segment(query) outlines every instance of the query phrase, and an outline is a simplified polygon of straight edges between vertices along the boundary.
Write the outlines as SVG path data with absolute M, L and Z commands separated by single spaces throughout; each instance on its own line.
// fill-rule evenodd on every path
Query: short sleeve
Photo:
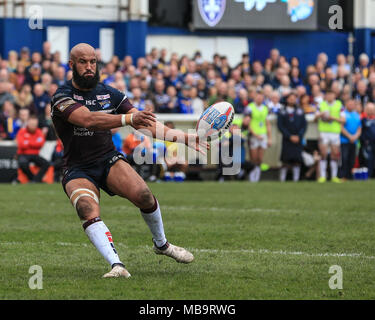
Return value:
M 52 99 L 51 105 L 51 109 L 52 115 L 60 116 L 65 120 L 67 120 L 72 112 L 82 106 L 82 105 L 78 103 L 72 98 L 70 90 L 61 88 L 59 88 L 56 92 Z
M 110 86 L 106 85 L 106 90 L 109 91 L 114 109 L 113 113 L 118 114 L 125 114 L 133 108 L 134 108 L 132 104 L 130 102 L 126 95 L 117 89 Z

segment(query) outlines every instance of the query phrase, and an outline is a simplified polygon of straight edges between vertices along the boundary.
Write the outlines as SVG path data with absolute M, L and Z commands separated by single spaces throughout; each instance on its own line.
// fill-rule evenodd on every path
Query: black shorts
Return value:
M 68 182 L 75 179 L 82 178 L 88 179 L 90 181 L 96 186 L 99 191 L 101 189 L 111 196 L 116 195 L 110 191 L 107 186 L 106 182 L 110 169 L 118 160 L 122 160 L 127 162 L 124 155 L 117 151 L 112 151 L 108 153 L 94 162 L 88 164 L 84 164 L 71 167 L 65 170 L 63 176 L 62 183 L 65 193 L 66 193 L 65 187 Z

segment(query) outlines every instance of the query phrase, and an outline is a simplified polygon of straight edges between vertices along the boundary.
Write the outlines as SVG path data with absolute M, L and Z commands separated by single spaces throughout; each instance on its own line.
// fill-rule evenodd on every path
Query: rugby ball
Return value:
M 199 137 L 209 137 L 214 138 L 219 136 L 219 133 L 229 129 L 233 121 L 235 112 L 233 107 L 230 103 L 226 102 L 219 102 L 209 107 L 203 112 L 198 121 L 196 126 L 196 130 Z

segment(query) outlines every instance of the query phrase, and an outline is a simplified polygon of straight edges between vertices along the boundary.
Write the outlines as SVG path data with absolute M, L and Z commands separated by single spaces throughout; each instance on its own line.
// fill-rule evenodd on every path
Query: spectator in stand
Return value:
M 206 85 L 206 80 L 203 78 L 198 81 L 197 90 L 198 88 L 198 96 L 204 101 L 206 101 L 208 98 L 208 89 Z
M 51 102 L 51 100 L 47 93 L 45 92 L 43 87 L 41 84 L 37 83 L 34 87 L 33 94 L 33 98 L 35 106 L 37 110 L 37 114 L 40 122 L 43 122 L 45 118 L 45 109 L 47 105 Z
M 31 63 L 30 58 L 30 52 L 29 48 L 25 47 L 22 47 L 20 53 L 20 58 L 19 63 L 23 65 L 24 65 L 25 68 L 27 68 L 29 67 Z
M 18 117 L 17 118 L 17 113 L 15 107 L 13 103 L 9 101 L 6 101 L 3 106 L 2 111 L 2 117 L 4 122 L 3 127 L 5 131 L 6 134 L 5 139 L 10 140 L 14 140 L 18 132 L 22 127 L 22 123 Z
M 189 75 L 193 78 L 193 82 L 192 85 L 196 86 L 198 81 L 201 79 L 201 75 L 197 72 L 197 65 L 195 61 L 189 61 L 188 65 L 188 69 L 186 75 L 185 73 L 185 77 Z
M 192 100 L 191 104 L 192 104 L 193 113 L 196 114 L 202 114 L 202 113 L 204 109 L 204 103 L 202 99 L 198 96 L 198 90 L 196 87 L 192 87 L 190 91 L 190 95 Z
M 362 105 L 366 105 L 370 100 L 370 98 L 368 94 L 367 83 L 363 80 L 362 80 L 357 83 L 356 89 L 353 93 L 353 98 L 356 100 L 360 101 L 362 104 Z
M 41 66 L 39 63 L 35 63 L 30 67 L 29 72 L 26 77 L 25 82 L 26 83 L 30 85 L 33 88 L 36 83 L 40 83 L 41 81 Z
M 332 68 L 326 68 L 325 73 L 325 77 L 323 82 L 325 86 L 325 90 L 326 89 L 331 87 L 333 82 L 335 79 L 335 75 L 332 70 Z
M 280 95 L 278 91 L 273 91 L 271 95 L 271 97 L 270 101 L 267 105 L 270 113 L 273 114 L 278 114 L 282 108 L 282 106 L 280 102 Z
M 311 96 L 312 104 L 317 107 L 324 101 L 324 95 L 319 86 L 320 85 L 314 85 L 312 88 L 311 92 Z
M 277 90 L 282 98 L 284 98 L 288 96 L 291 93 L 292 89 L 290 85 L 290 80 L 289 76 L 285 75 L 281 77 L 280 81 L 280 85 L 278 89 Z
M 26 79 L 25 69 L 26 71 L 26 69 L 24 65 L 18 62 L 16 70 L 14 73 L 11 73 L 10 80 L 13 84 L 16 90 L 19 91 L 24 83 Z
M 37 64 L 41 65 L 42 61 L 42 55 L 38 52 L 33 52 L 31 58 L 31 65 L 36 64 Z
M 167 91 L 168 101 L 165 107 L 160 109 L 159 112 L 162 113 L 178 113 L 179 111 L 179 104 L 177 95 L 177 91 L 175 87 L 173 86 L 168 86 Z
M 12 50 L 8 52 L 8 71 L 11 73 L 16 72 L 18 64 L 18 53 L 16 51 Z
M 341 159 L 340 178 L 347 180 L 352 180 L 353 176 L 352 174 L 352 170 L 354 166 L 357 152 L 357 146 L 358 140 L 362 133 L 362 128 L 360 116 L 356 109 L 356 102 L 352 99 L 346 102 L 346 108 L 344 113 L 345 117 L 345 123 L 341 127 Z
M 302 96 L 307 94 L 307 91 L 304 85 L 300 85 L 302 86 L 298 86 L 295 90 L 296 95 L 297 94 L 298 99 L 300 99 Z
M 305 114 L 315 114 L 317 110 L 316 106 L 311 103 L 310 101 L 310 97 L 306 94 L 305 94 L 301 96 L 300 101 L 300 106 L 302 110 L 303 110 Z
M 170 67 L 170 75 L 168 76 L 166 80 L 167 86 L 173 86 L 178 90 L 180 90 L 182 88 L 183 82 L 179 74 L 178 68 L 176 64 L 172 64 Z
M 101 77 L 101 79 L 104 84 L 108 84 L 115 81 L 115 73 L 116 69 L 115 65 L 111 62 L 108 62 L 103 70 Z
M 363 146 L 363 150 L 365 154 L 366 165 L 368 169 L 368 174 L 371 179 L 373 177 L 375 162 L 375 103 L 367 103 L 365 110 L 365 116 L 362 120 L 362 128 L 361 143 Z
M 281 161 L 283 165 L 280 171 L 280 181 L 285 183 L 287 176 L 288 170 L 292 168 L 293 174 L 293 181 L 298 182 L 300 178 L 301 165 L 303 164 L 302 154 L 303 150 L 303 140 L 307 127 L 307 122 L 303 110 L 297 106 L 297 97 L 295 93 L 288 94 L 286 101 L 286 107 L 279 113 L 277 122 L 278 128 L 283 136 L 282 145 Z
M 120 71 L 124 74 L 127 72 L 131 65 L 132 67 L 133 65 L 133 59 L 130 55 L 126 55 L 123 60 L 123 63 L 121 69 L 120 67 Z
M 224 101 L 231 103 L 233 106 L 234 101 L 233 100 L 228 94 L 228 84 L 225 82 L 223 82 L 218 85 L 219 87 L 217 93 L 217 95 L 211 96 L 209 99 L 208 105 L 211 105 L 217 102 Z
M 359 65 L 356 69 L 356 72 L 359 72 L 364 79 L 366 79 L 368 78 L 370 73 L 369 64 L 370 60 L 368 55 L 366 53 L 362 53 L 359 57 Z
M 62 66 L 64 67 L 67 72 L 69 70 L 69 66 L 61 61 L 61 55 L 59 51 L 55 51 L 53 55 L 53 62 L 57 67 Z
M 300 76 L 300 71 L 298 67 L 293 67 L 291 70 L 290 75 L 291 87 L 293 88 L 297 88 L 299 86 L 303 85 L 303 82 Z
M 58 86 L 62 86 L 66 81 L 66 71 L 64 67 L 62 66 L 61 66 L 57 68 L 55 73 L 54 76 L 54 81 Z
M 162 110 L 167 110 L 168 106 L 169 98 L 167 94 L 165 92 L 165 84 L 163 80 L 157 80 L 155 83 L 155 93 L 153 99 L 153 103 L 157 112 L 159 112 Z
M 225 81 L 227 81 L 229 78 L 231 71 L 231 69 L 229 65 L 228 60 L 226 56 L 222 56 L 221 59 L 221 61 L 220 70 L 219 70 L 221 78 Z
M 42 54 L 42 58 L 43 60 L 47 60 L 52 61 L 53 59 L 53 57 L 51 51 L 51 46 L 50 42 L 46 41 L 43 43 Z
M 238 97 L 234 100 L 234 104 L 233 104 L 235 111 L 236 114 L 243 114 L 245 109 L 249 104 L 250 103 L 249 98 L 248 92 L 246 89 L 242 88 L 243 89 L 240 89 Z
M 332 66 L 332 71 L 335 76 L 337 75 L 339 67 L 341 66 L 345 68 L 348 73 L 350 73 L 351 72 L 350 67 L 351 66 L 347 63 L 347 59 L 345 55 L 344 54 L 341 54 L 337 55 L 337 62 L 336 64 Z
M 14 96 L 11 94 L 12 88 L 12 84 L 8 82 L 4 82 L 0 81 L 0 109 L 6 101 L 9 101 L 13 103 L 15 102 Z
M 264 69 L 261 62 L 258 60 L 257 60 L 253 62 L 252 67 L 252 77 L 254 81 L 258 75 L 263 75 L 265 79 L 265 83 L 269 83 L 269 77 L 264 71 Z
M 273 48 L 270 52 L 270 58 L 272 65 L 273 71 L 279 68 L 280 62 L 280 52 L 277 48 Z
M 20 128 L 25 128 L 27 124 L 27 122 L 30 116 L 30 110 L 27 108 L 21 108 L 18 112 L 18 118 L 20 122 L 19 123 Z
M 347 70 L 344 66 L 340 66 L 338 69 L 336 79 L 336 81 L 338 81 L 342 88 L 343 87 L 350 82 L 348 78 L 350 73 Z
M 132 97 L 131 101 L 134 107 L 141 111 L 145 110 L 146 103 L 145 99 L 142 98 L 142 92 L 140 88 L 137 87 L 132 89 L 132 93 L 133 97 Z
M 41 84 L 43 87 L 43 88 L 47 95 L 48 93 L 49 89 L 50 91 L 50 86 L 52 85 L 53 77 L 48 73 L 43 73 L 41 79 Z
M 272 79 L 270 83 L 274 89 L 278 89 L 281 85 L 281 81 L 282 77 L 286 75 L 286 73 L 284 69 L 282 68 L 277 68 L 274 78 Z
M 317 62 L 321 62 L 322 63 L 324 68 L 326 68 L 328 63 L 328 55 L 325 53 L 323 52 L 319 54 L 317 58 Z
M 39 156 L 40 151 L 43 146 L 45 142 L 44 134 L 38 127 L 38 119 L 35 115 L 31 115 L 28 121 L 26 128 L 20 129 L 16 137 L 18 146 L 17 154 L 19 166 L 26 175 L 30 182 L 36 183 L 40 183 L 48 169 L 49 165 L 48 161 L 43 158 Z M 31 173 L 29 166 L 31 162 L 36 164 L 40 168 L 39 172 L 35 175 Z
M 182 88 L 181 93 L 178 99 L 178 105 L 179 111 L 180 113 L 189 114 L 193 113 L 192 105 L 191 90 L 192 87 L 188 85 L 184 85 Z

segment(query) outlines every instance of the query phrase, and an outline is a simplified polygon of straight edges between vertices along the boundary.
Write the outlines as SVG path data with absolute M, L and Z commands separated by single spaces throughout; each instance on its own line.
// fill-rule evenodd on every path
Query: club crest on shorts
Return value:
M 198 0 L 198 6 L 201 17 L 208 26 L 213 27 L 219 23 L 223 16 L 226 8 L 226 0 Z

